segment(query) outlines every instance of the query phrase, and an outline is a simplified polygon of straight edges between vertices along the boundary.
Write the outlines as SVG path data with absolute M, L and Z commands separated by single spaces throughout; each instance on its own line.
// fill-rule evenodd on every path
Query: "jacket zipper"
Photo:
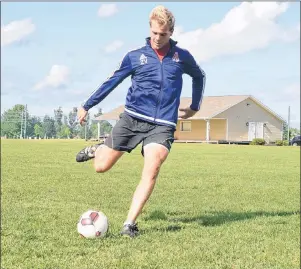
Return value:
M 160 60 L 161 68 L 161 84 L 160 91 L 157 98 L 156 107 L 156 111 L 154 119 L 154 123 L 156 120 L 159 107 L 159 105 L 161 102 L 161 95 L 163 87 L 163 58 L 161 62 Z
M 156 120 L 159 107 L 159 104 L 161 104 L 161 98 L 163 86 L 163 61 L 166 56 L 170 53 L 171 49 L 172 48 L 170 48 L 166 55 L 162 58 L 162 61 L 160 61 L 160 59 L 156 52 L 154 51 L 155 55 L 156 54 L 159 61 L 161 65 L 161 84 L 160 91 L 157 98 L 156 107 L 156 114 L 155 112 L 154 123 Z

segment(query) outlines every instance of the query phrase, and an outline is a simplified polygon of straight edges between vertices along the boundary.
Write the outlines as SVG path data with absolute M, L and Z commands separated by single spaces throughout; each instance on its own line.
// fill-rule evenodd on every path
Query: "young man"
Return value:
M 134 194 L 127 218 L 120 234 L 132 237 L 138 235 L 137 219 L 154 188 L 161 166 L 167 158 L 173 142 L 175 129 L 178 117 L 186 119 L 194 115 L 200 108 L 205 85 L 205 74 L 188 51 L 178 47 L 171 37 L 174 30 L 175 18 L 169 10 L 162 6 L 158 6 L 152 10 L 149 18 L 150 28 L 150 38 L 146 38 L 146 44 L 142 47 L 126 54 L 117 70 L 95 91 L 78 111 L 78 117 L 81 125 L 85 120 L 88 110 L 100 102 L 127 77 L 131 75 L 132 85 L 128 90 L 124 113 L 120 114 L 120 119 L 114 127 L 110 136 L 105 140 L 104 144 L 99 144 L 87 147 L 80 151 L 76 157 L 77 162 L 81 162 L 94 159 L 94 167 L 96 172 L 103 173 L 110 169 L 125 152 L 130 152 L 142 141 L 142 154 L 144 158 L 144 166 L 141 180 Z M 182 115 L 178 115 L 182 86 L 182 76 L 185 72 L 192 77 L 192 102 L 189 107 L 180 109 Z

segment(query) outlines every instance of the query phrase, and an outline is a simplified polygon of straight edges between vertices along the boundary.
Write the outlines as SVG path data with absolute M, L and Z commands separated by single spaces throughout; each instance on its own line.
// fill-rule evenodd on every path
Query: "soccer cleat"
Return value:
M 125 224 L 123 227 L 122 231 L 119 233 L 124 236 L 128 236 L 132 238 L 137 236 L 139 231 L 136 223 L 134 224 Z
M 79 152 L 76 156 L 76 161 L 79 162 L 84 162 L 94 158 L 95 156 L 96 149 L 101 145 L 104 143 L 99 143 L 101 144 L 97 144 L 90 146 L 86 147 Z

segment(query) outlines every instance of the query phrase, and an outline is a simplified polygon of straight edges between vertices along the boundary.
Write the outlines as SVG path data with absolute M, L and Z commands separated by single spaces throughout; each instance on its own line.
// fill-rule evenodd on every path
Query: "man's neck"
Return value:
M 165 45 L 162 47 L 158 49 L 154 48 L 153 42 L 151 40 L 151 46 L 155 51 L 160 52 L 166 52 L 167 53 L 170 47 L 170 42 L 169 42 Z

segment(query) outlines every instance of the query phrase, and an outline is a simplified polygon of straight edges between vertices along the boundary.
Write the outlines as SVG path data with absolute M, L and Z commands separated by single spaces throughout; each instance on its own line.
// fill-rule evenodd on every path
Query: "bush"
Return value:
M 265 145 L 266 141 L 264 139 L 260 138 L 255 138 L 255 140 L 254 138 L 250 144 L 253 145 Z
M 278 146 L 283 146 L 283 141 L 281 140 L 276 140 L 275 144 Z
M 284 140 L 283 143 L 284 146 L 288 146 L 289 145 L 289 141 L 288 140 Z
M 287 140 L 277 140 L 275 144 L 278 146 L 288 146 L 288 144 L 289 144 Z

